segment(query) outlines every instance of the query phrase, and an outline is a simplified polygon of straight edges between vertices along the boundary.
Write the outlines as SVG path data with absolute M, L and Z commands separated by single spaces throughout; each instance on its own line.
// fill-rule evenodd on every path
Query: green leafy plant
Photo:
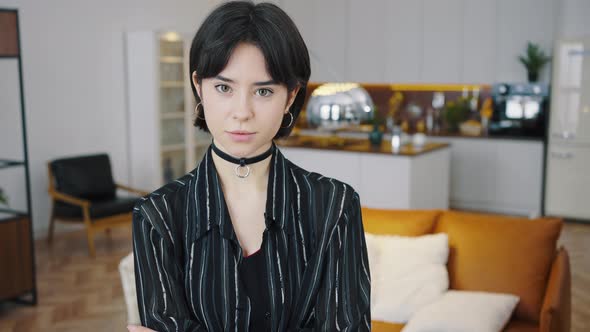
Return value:
M 378 111 L 378 108 L 375 104 L 373 107 L 372 116 L 368 122 L 374 126 L 379 126 L 384 123 L 382 122 L 384 121 L 382 117 Z
M 551 57 L 545 54 L 545 52 L 536 44 L 529 41 L 527 45 L 526 54 L 518 56 L 519 61 L 524 65 L 527 70 L 528 74 L 528 78 L 529 82 L 537 82 L 539 73 L 546 64 L 550 61 Z
M 445 106 L 443 112 L 443 117 L 445 121 L 450 132 L 454 132 L 458 131 L 460 123 L 467 119 L 469 115 L 470 105 L 470 99 L 465 97 L 460 97 L 454 101 L 449 101 Z
M 2 188 L 0 186 L 0 204 L 4 204 L 7 205 L 8 203 L 8 199 L 4 192 Z
M 380 128 L 380 127 L 383 122 L 383 117 L 379 114 L 377 106 L 374 106 L 372 117 L 369 122 L 373 125 L 373 130 L 369 133 L 368 137 L 369 137 L 370 144 L 377 147 L 381 145 L 382 141 L 383 133 Z

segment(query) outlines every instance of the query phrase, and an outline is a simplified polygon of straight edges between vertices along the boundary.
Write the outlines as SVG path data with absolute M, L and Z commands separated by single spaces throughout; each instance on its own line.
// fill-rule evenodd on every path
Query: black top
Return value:
M 370 305 L 370 273 L 359 196 L 351 186 L 340 181 L 305 170 L 289 161 L 277 147 L 271 156 L 265 212 L 263 216 L 265 224 L 264 250 L 261 254 L 266 262 L 265 275 L 269 298 L 271 331 L 370 331 L 371 324 Z M 209 148 L 203 159 L 194 170 L 142 198 L 135 206 L 133 212 L 133 249 L 135 260 L 135 276 L 139 312 L 142 325 L 156 331 L 212 331 L 253 331 L 249 326 L 252 307 L 243 283 L 239 281 L 239 269 L 243 253 L 232 224 L 222 188 L 212 157 L 213 151 Z
M 268 292 L 265 257 L 263 253 L 264 244 L 260 249 L 254 253 L 243 258 L 240 268 L 240 274 L 245 287 L 246 293 L 250 299 L 252 310 L 250 314 L 250 331 L 271 331 L 270 322 L 270 298 Z

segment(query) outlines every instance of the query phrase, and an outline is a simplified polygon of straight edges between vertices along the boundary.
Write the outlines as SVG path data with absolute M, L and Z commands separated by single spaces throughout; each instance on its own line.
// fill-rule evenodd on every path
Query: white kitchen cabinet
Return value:
M 546 198 L 546 214 L 550 215 L 582 219 L 590 219 L 590 149 L 582 147 L 576 147 L 556 144 L 551 146 L 548 152 L 547 159 L 548 163 L 547 167 Z
M 360 187 L 361 159 L 359 153 L 349 153 L 336 151 L 286 147 L 278 146 L 285 157 L 297 165 L 308 171 L 317 173 L 340 180 L 350 185 L 356 189 Z
M 360 179 L 361 185 L 359 189 L 364 205 L 368 207 L 387 209 L 448 209 L 449 205 L 450 151 L 448 147 L 420 155 L 411 157 L 398 157 L 368 153 L 362 154 Z
M 386 209 L 447 209 L 449 205 L 449 192 L 450 152 L 448 147 L 442 148 L 415 156 L 404 156 L 365 152 L 356 152 L 279 146 L 285 157 L 297 165 L 307 170 L 348 183 L 359 193 L 362 205 L 366 207 Z
M 451 149 L 450 204 L 452 208 L 527 216 L 535 216 L 541 214 L 543 168 L 543 142 L 537 141 L 500 139 L 433 137 L 428 138 L 433 141 L 450 143 Z
M 462 29 L 463 51 L 461 55 L 462 69 L 461 67 L 462 80 L 458 82 L 468 83 L 489 83 L 495 78 L 496 64 L 496 51 L 495 43 L 491 42 L 497 40 L 497 33 L 496 29 L 497 23 L 496 15 L 497 9 L 497 2 L 488 0 L 471 0 L 463 2 L 463 24 Z
M 496 6 L 496 39 L 488 41 L 494 44 L 494 50 L 495 54 L 494 63 L 496 71 L 494 76 L 490 78 L 487 82 L 522 82 L 527 80 L 527 72 L 523 65 L 518 61 L 517 56 L 525 52 L 528 40 L 537 43 L 547 52 L 551 50 L 554 37 L 554 26 L 557 22 L 557 16 L 555 12 L 555 0 L 493 0 Z M 540 80 L 545 82 L 550 70 L 547 65 L 540 74 Z M 527 15 L 534 9 L 535 15 Z M 485 11 L 480 14 L 485 16 Z
M 422 81 L 433 83 L 461 82 L 463 54 L 463 1 L 459 0 L 439 0 L 424 3 L 423 8 L 422 26 L 423 36 L 422 42 L 423 56 Z
M 552 84 L 551 112 L 549 129 L 550 135 L 550 144 L 570 143 L 575 144 L 590 144 L 590 90 L 590 38 L 576 40 L 566 40 L 558 42 L 555 48 L 555 54 L 553 64 L 554 77 Z
M 388 55 L 383 49 L 383 43 L 387 41 L 388 34 L 385 30 L 389 19 L 386 9 L 385 11 L 387 0 L 376 0 L 358 1 L 352 0 L 348 2 L 348 29 L 342 33 L 348 36 L 348 46 L 345 51 L 348 55 L 348 80 L 358 82 L 391 82 L 390 78 L 385 77 L 384 65 L 388 60 Z M 320 16 L 327 15 L 331 15 L 327 12 L 314 14 Z
M 385 80 L 389 82 L 406 83 L 424 82 L 421 80 L 422 64 L 422 20 L 418 19 L 422 16 L 422 11 L 423 5 L 421 1 L 407 0 L 392 0 L 386 2 L 388 6 L 383 9 L 387 16 L 385 20 L 386 26 L 385 34 L 388 38 L 374 38 L 376 41 L 381 43 L 381 51 L 386 54 L 386 60 L 382 65 L 384 70 Z M 373 50 L 379 50 L 379 46 L 375 46 Z M 355 80 L 354 75 L 349 79 Z
M 306 43 L 310 54 L 311 72 L 310 81 L 318 82 L 333 81 L 346 81 L 348 69 L 346 65 L 347 57 L 345 53 L 349 38 L 348 31 L 348 8 L 339 0 L 325 0 L 319 1 L 307 0 L 283 1 L 283 8 L 293 19 Z
M 546 187 L 545 207 L 547 214 L 564 217 L 590 220 L 590 205 L 588 205 L 590 194 L 590 37 L 572 40 L 562 40 L 557 43 L 553 63 L 552 101 L 551 116 L 549 128 L 550 136 L 547 158 Z
M 210 142 L 210 135 L 193 127 L 195 105 L 188 73 L 188 54 L 190 42 L 186 35 L 174 32 L 138 31 L 126 33 L 126 55 L 128 94 L 129 132 L 130 147 L 131 186 L 149 191 L 153 190 L 193 169 L 201 158 Z
M 526 81 L 526 71 L 515 57 L 525 51 L 527 41 L 533 41 L 540 44 L 544 50 L 550 50 L 558 22 L 556 12 L 556 0 L 439 0 L 435 1 L 417 0 L 276 0 L 294 19 L 304 38 L 312 55 L 312 81 L 339 81 L 401 83 L 487 83 L 497 81 Z M 548 65 L 540 76 L 542 80 L 549 75 Z M 535 15 L 529 15 L 531 8 L 535 8 Z M 314 54 L 321 59 L 318 63 L 314 58 Z

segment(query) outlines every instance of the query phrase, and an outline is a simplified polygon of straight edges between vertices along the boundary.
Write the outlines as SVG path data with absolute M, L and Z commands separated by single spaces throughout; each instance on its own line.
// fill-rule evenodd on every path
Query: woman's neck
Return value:
M 245 194 L 264 193 L 267 189 L 268 180 L 270 168 L 271 155 L 263 160 L 255 163 L 249 164 L 250 169 L 250 173 L 246 178 L 241 178 L 236 175 L 235 170 L 238 165 L 226 160 L 222 158 L 214 152 L 212 154 L 213 161 L 222 185 L 225 192 L 230 192 L 233 194 Z M 271 146 L 269 145 L 256 154 L 265 152 Z M 224 151 L 224 149 L 217 146 Z

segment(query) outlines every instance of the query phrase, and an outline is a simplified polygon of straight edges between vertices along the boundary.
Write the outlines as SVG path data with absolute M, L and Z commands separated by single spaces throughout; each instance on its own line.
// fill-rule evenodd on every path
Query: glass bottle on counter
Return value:
M 435 117 L 434 110 L 430 107 L 428 107 L 426 111 L 426 120 L 425 118 L 426 133 L 430 134 L 431 133 L 433 132 L 434 128 L 434 123 Z
M 432 102 L 433 113 L 432 118 L 433 116 L 433 128 L 432 132 L 437 133 L 441 132 L 442 124 L 442 116 L 441 111 L 445 104 L 445 94 L 442 92 L 434 92 Z
M 401 137 L 402 131 L 400 126 L 394 126 L 392 130 L 391 144 L 392 150 L 393 153 L 397 153 L 400 151 L 401 145 Z

